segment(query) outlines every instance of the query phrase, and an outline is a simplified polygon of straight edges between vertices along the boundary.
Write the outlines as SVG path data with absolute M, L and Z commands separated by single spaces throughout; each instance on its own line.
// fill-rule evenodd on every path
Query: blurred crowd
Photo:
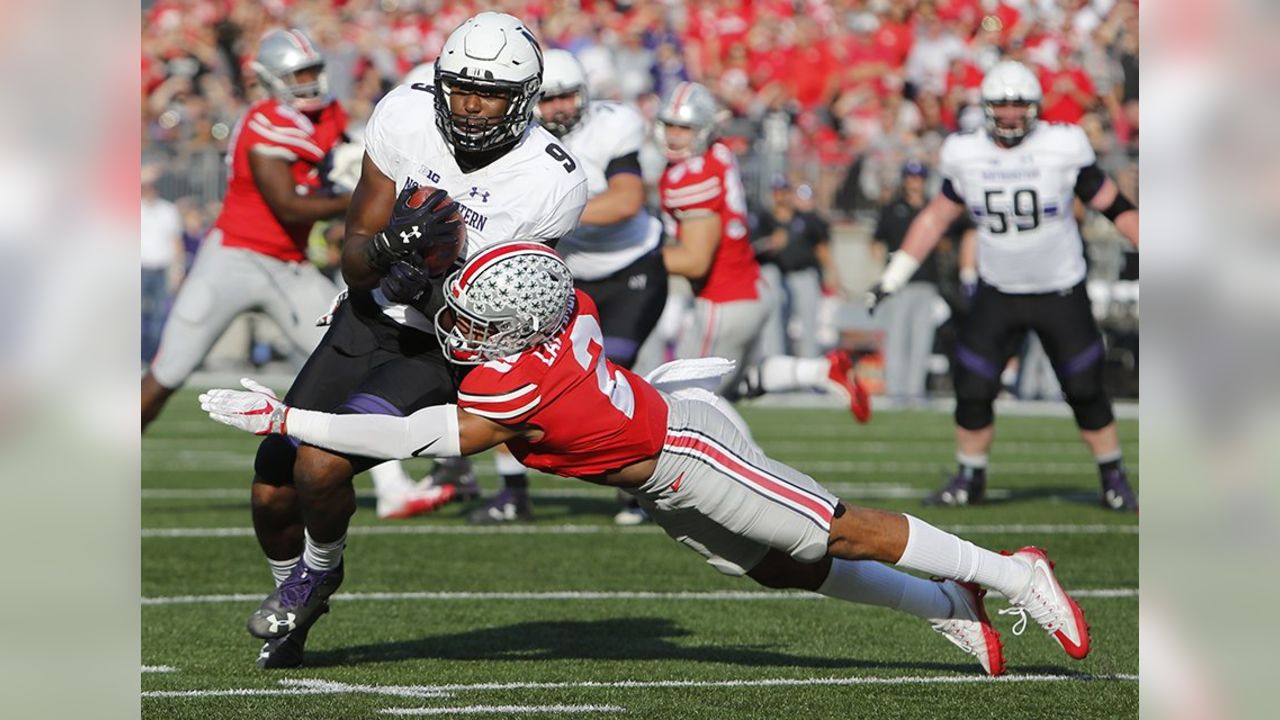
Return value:
M 351 132 L 356 136 L 378 100 L 414 68 L 435 58 L 450 31 L 472 14 L 491 8 L 521 17 L 546 46 L 572 50 L 587 70 L 592 96 L 635 102 L 651 119 L 662 95 L 678 82 L 691 78 L 711 87 L 731 113 L 723 132 L 740 161 L 751 204 L 762 214 L 774 211 L 780 185 L 804 190 L 804 202 L 833 227 L 857 225 L 870 237 L 883 210 L 903 196 L 904 167 L 922 166 L 928 196 L 938 191 L 937 152 L 946 134 L 978 127 L 984 119 L 977 93 L 984 71 L 1000 59 L 1019 59 L 1037 70 L 1044 90 L 1042 120 L 1080 124 L 1090 137 L 1102 168 L 1137 201 L 1138 95 L 1138 3 L 1130 0 L 668 0 L 498 0 L 160 0 L 144 5 L 142 36 L 142 155 L 162 198 L 176 202 L 189 262 L 205 229 L 215 218 L 226 181 L 224 154 L 237 120 L 256 95 L 248 62 L 262 33 L 278 26 L 304 27 L 326 53 L 329 87 L 351 112 Z M 1125 264 L 1110 224 L 1085 217 L 1081 227 L 1087 239 L 1102 238 L 1105 252 L 1090 254 L 1114 280 Z M 335 243 L 320 224 L 313 240 L 313 259 L 323 267 L 336 261 Z M 662 162 L 655 152 L 646 165 L 646 178 L 655 182 Z

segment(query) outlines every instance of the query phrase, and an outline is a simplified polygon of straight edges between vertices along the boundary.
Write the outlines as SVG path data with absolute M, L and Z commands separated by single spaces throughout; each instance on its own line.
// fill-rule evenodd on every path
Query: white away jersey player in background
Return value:
M 984 584 L 1008 596 L 1013 614 L 1030 615 L 1075 659 L 1089 654 L 1089 633 L 1079 606 L 1063 591 L 1043 550 L 1026 546 L 1006 558 L 912 517 L 847 505 L 810 477 L 766 456 L 719 409 L 720 399 L 693 380 L 714 384 L 732 365 L 720 359 L 681 361 L 662 368 L 668 381 L 651 382 L 611 363 L 600 352 L 599 318 L 588 295 L 575 289 L 563 259 L 534 242 L 497 245 L 475 256 L 446 281 L 447 305 L 435 319 L 451 362 L 479 365 L 462 380 L 457 403 L 424 408 L 407 417 L 337 415 L 291 408 L 249 379 L 242 383 L 252 391 L 212 390 L 200 399 L 214 420 L 254 433 L 289 433 L 308 443 L 374 457 L 475 453 L 504 441 L 533 468 L 621 489 L 639 499 L 669 536 L 699 554 L 715 569 L 729 576 L 745 575 L 770 588 L 801 588 L 842 600 L 894 608 L 924 619 L 994 676 L 1004 672 L 1002 645 L 983 607 Z M 319 577 L 301 578 L 294 597 L 333 592 Z M 941 577 L 932 582 L 880 563 Z M 305 602 L 294 598 L 282 611 L 292 612 Z M 264 634 L 283 634 L 273 624 Z
M 872 308 L 905 285 L 951 223 L 967 212 L 976 226 L 978 285 L 969 312 L 962 322 L 953 365 L 955 377 L 958 473 L 928 503 L 963 506 L 983 500 L 988 451 L 994 436 L 993 403 L 1001 387 L 999 377 L 1011 353 L 1030 330 L 1035 332 L 1049 357 L 1083 438 L 1098 463 L 1104 506 L 1117 510 L 1137 511 L 1137 501 L 1124 471 L 1113 412 L 1103 384 L 1104 345 L 1085 287 L 1084 247 L 1072 209 L 1075 197 L 1106 216 L 1131 242 L 1138 243 L 1138 211 L 1098 167 L 1084 131 L 1076 126 L 1036 122 L 1043 92 L 1035 75 L 1021 63 L 1005 61 L 994 66 L 983 79 L 981 90 L 986 120 L 984 130 L 948 136 L 941 150 L 942 191 L 913 219 L 899 252 L 895 253 L 867 300 Z

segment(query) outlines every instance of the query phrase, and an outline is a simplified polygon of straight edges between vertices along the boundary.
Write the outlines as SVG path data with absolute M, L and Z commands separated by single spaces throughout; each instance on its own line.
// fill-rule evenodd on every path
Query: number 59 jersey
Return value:
M 1011 148 L 1000 147 L 983 131 L 949 135 L 941 149 L 940 171 L 944 180 L 943 192 L 953 201 L 964 204 L 978 231 L 978 273 L 982 280 L 1001 291 L 1014 294 L 1042 293 L 1068 289 L 1083 281 L 1086 273 L 1083 246 L 1073 211 L 1074 190 L 1079 170 L 1095 163 L 1095 155 L 1084 132 L 1078 126 L 1041 122 L 1022 142 Z
M 459 387 L 458 407 L 506 426 L 534 425 L 545 433 L 537 443 L 521 439 L 507 442 L 507 447 L 520 462 L 531 468 L 568 477 L 588 478 L 613 471 L 660 453 L 667 431 L 667 405 L 661 394 L 640 377 L 609 362 L 605 356 L 598 312 L 592 299 L 581 291 L 575 291 L 575 308 L 568 325 L 556 337 L 533 350 L 480 365 L 466 375 Z

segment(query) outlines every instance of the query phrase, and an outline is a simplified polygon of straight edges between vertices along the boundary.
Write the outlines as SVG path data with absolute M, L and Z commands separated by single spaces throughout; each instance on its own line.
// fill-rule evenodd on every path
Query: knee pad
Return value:
M 293 485 L 293 468 L 297 453 L 297 446 L 291 438 L 279 435 L 268 435 L 260 444 L 255 457 L 254 470 L 258 477 L 269 484 L 276 485 Z
M 1100 363 L 1097 368 L 1068 378 L 1063 384 L 1063 390 L 1067 400 L 1073 411 L 1078 427 L 1083 430 L 1097 430 L 1110 424 L 1114 419 L 1111 404 L 1102 384 Z
M 988 427 L 994 422 L 993 403 L 999 392 L 998 369 L 993 375 L 988 367 L 977 368 L 971 367 L 976 361 L 957 352 L 955 377 L 955 389 L 956 401 L 955 418 L 956 424 L 967 430 L 978 430 Z

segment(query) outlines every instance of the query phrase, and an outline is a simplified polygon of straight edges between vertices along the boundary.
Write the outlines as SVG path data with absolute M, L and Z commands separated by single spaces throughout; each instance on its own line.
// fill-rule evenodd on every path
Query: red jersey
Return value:
M 697 296 L 713 302 L 723 302 L 758 299 L 757 284 L 760 273 L 751 245 L 747 227 L 745 194 L 733 152 L 724 144 L 718 141 L 713 143 L 703 155 L 668 165 L 659 182 L 662 209 L 669 233 L 679 238 L 677 225 L 685 217 L 709 212 L 719 215 L 721 222 L 721 237 L 706 278 L 692 283 Z
M 312 223 L 283 224 L 273 214 L 253 180 L 248 153 L 255 147 L 270 154 L 289 160 L 294 181 L 299 188 L 313 189 L 320 183 L 313 170 L 329 150 L 339 142 L 348 120 L 345 111 L 336 100 L 312 118 L 273 98 L 254 104 L 239 121 L 232 135 L 228 154 L 229 182 L 222 210 L 214 226 L 223 232 L 223 246 L 244 248 L 286 261 L 296 262 L 305 259 L 305 250 Z
M 667 405 L 660 393 L 640 377 L 606 360 L 598 312 L 593 301 L 581 291 L 575 291 L 575 311 L 565 329 L 545 344 L 514 356 L 488 362 L 473 369 L 459 385 L 458 407 L 504 425 L 533 425 L 545 432 L 537 443 L 518 438 L 507 442 L 507 447 L 522 464 L 538 470 L 567 477 L 589 477 L 614 471 L 657 454 L 662 448 L 667 431 Z

